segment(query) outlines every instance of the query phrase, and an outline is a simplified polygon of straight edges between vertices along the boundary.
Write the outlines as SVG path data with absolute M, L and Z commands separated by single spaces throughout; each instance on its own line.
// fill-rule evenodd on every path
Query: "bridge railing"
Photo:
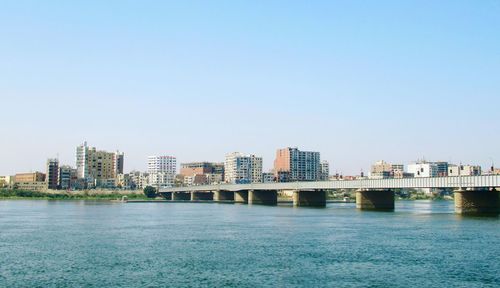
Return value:
M 403 178 L 401 179 L 370 179 L 348 180 L 319 181 L 313 182 L 295 182 L 273 183 L 232 184 L 203 185 L 195 186 L 164 188 L 160 189 L 160 192 L 179 192 L 202 191 L 216 191 L 220 190 L 225 191 L 256 190 L 308 190 L 331 189 L 372 189 L 427 188 L 470 188 L 493 187 L 500 187 L 500 175 L 484 175 L 480 176 L 442 177 Z

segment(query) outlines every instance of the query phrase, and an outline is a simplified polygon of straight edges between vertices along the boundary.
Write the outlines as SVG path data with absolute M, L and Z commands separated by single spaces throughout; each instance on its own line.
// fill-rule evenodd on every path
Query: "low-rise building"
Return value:
M 15 182 L 15 176 L 0 176 L 0 188 L 12 188 Z
M 263 179 L 262 182 L 265 183 L 269 183 L 276 182 L 275 176 L 273 172 L 269 172 L 267 173 L 263 173 L 262 175 Z
M 13 187 L 17 189 L 23 190 L 40 191 L 47 189 L 46 176 L 43 172 L 33 172 L 31 173 L 20 173 L 16 174 Z
M 448 168 L 448 176 L 476 176 L 481 175 L 481 166 L 477 165 L 449 165 Z

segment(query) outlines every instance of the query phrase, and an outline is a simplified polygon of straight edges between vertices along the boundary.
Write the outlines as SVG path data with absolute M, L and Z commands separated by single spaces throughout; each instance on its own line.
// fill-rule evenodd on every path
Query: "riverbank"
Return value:
M 143 193 L 139 193 L 136 191 L 109 191 L 95 190 L 73 191 L 44 192 L 23 190 L 0 189 L 0 199 L 20 199 L 43 200 L 110 200 L 121 199 L 124 195 L 129 199 L 145 200 L 148 198 Z

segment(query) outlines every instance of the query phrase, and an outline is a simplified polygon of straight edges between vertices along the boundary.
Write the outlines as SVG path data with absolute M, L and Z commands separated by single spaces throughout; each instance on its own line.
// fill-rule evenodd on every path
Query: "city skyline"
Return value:
M 496 115 L 500 102 L 500 61 L 498 32 L 500 28 L 500 4 L 494 1 L 474 2 L 441 1 L 423 6 L 416 2 L 378 1 L 355 3 L 330 1 L 310 3 L 293 3 L 278 1 L 257 3 L 201 2 L 164 3 L 102 2 L 63 3 L 59 1 L 33 2 L 5 1 L 0 12 L 0 34 L 9 45 L 0 45 L 0 94 L 4 140 L 0 150 L 0 175 L 31 171 L 45 171 L 46 159 L 58 157 L 62 164 L 75 165 L 74 147 L 85 140 L 107 151 L 121 150 L 126 156 L 125 170 L 147 170 L 147 156 L 170 154 L 176 156 L 180 163 L 198 161 L 222 162 L 227 153 L 238 151 L 262 156 L 264 172 L 272 167 L 277 147 L 299 147 L 304 150 L 321 152 L 321 158 L 330 162 L 330 173 L 358 174 L 362 168 L 366 173 L 374 162 L 383 159 L 392 163 L 407 163 L 423 158 L 432 161 L 478 164 L 484 167 L 500 162 L 500 127 Z

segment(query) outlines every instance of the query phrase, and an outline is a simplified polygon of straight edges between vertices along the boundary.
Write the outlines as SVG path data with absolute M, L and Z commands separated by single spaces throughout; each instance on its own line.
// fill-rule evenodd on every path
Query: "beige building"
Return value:
M 15 175 L 14 182 L 14 187 L 21 190 L 25 190 L 38 191 L 47 189 L 47 184 L 45 180 L 46 176 L 44 173 L 38 172 L 35 172 L 31 173 L 19 173 Z
M 76 156 L 76 161 L 77 175 L 78 179 L 84 179 L 88 183 L 110 182 L 112 179 L 116 179 L 118 174 L 123 174 L 124 157 L 123 153 L 118 152 L 110 152 L 98 150 L 94 147 L 89 147 L 85 141 L 85 143 L 77 147 Z
M 227 155 L 224 164 L 224 178 L 225 182 L 230 183 L 262 183 L 262 157 L 258 157 L 254 155 L 247 155 L 237 152 L 235 152 Z
M 15 176 L 0 176 L 0 188 L 8 188 L 13 186 L 14 182 Z

